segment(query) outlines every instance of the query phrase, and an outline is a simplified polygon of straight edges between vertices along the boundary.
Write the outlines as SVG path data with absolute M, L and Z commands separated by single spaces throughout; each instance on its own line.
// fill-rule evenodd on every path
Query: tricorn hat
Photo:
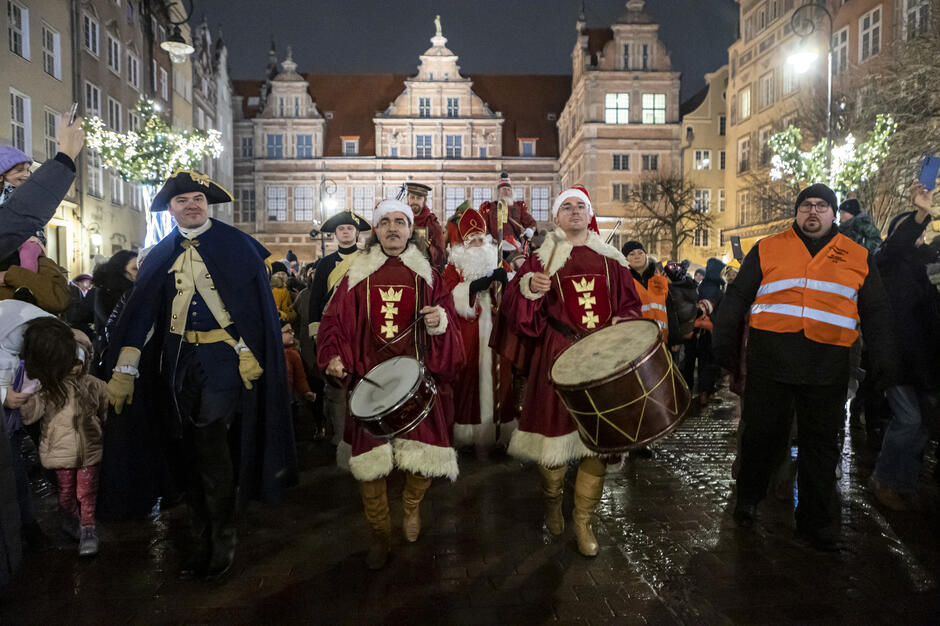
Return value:
M 369 222 L 362 217 L 350 210 L 343 210 L 326 220 L 320 228 L 321 232 L 329 233 L 333 233 L 338 226 L 346 224 L 355 226 L 359 232 L 363 232 L 371 230 L 371 226 Z
M 208 204 L 217 204 L 235 201 L 230 193 L 214 181 L 207 175 L 198 172 L 186 170 L 176 170 L 168 179 L 154 198 L 151 205 L 151 211 L 165 211 L 173 197 L 187 193 L 202 192 L 206 197 Z

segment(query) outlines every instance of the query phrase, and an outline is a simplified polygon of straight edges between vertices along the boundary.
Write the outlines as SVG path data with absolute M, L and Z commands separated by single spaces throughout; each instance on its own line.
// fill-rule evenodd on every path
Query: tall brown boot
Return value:
M 544 517 L 546 526 L 551 534 L 556 536 L 563 534 L 565 525 L 562 510 L 562 503 L 564 482 L 568 466 L 564 465 L 554 468 L 550 468 L 539 465 L 539 469 L 541 477 L 541 486 L 545 501 L 545 513 Z
M 360 481 L 360 489 L 365 516 L 371 528 L 371 538 L 366 561 L 369 570 L 379 570 L 385 565 L 390 551 L 391 537 L 391 524 L 387 496 L 386 479 L 382 477 L 371 481 Z
M 431 483 L 431 478 L 407 472 L 403 495 L 403 529 L 405 537 L 408 542 L 414 542 L 418 539 L 421 527 L 420 512 L 419 506 L 425 494 Z
M 574 497 L 573 526 L 579 550 L 583 556 L 596 556 L 598 552 L 598 544 L 591 525 L 591 517 L 601 498 L 604 482 L 604 475 L 596 476 L 586 472 L 581 467 L 576 477 Z

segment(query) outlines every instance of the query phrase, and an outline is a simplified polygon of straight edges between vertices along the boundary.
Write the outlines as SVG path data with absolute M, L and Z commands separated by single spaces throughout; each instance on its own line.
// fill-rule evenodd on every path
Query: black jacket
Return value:
M 929 246 L 916 246 L 915 242 L 925 229 L 930 219 L 919 224 L 911 217 L 901 221 L 876 254 L 874 258 L 883 279 L 893 313 L 893 324 L 898 346 L 900 360 L 904 367 L 899 373 L 899 382 L 914 385 L 923 389 L 940 389 L 940 381 L 935 368 L 937 359 L 940 355 L 940 293 L 927 277 L 926 265 L 940 261 L 937 251 Z
M 807 339 L 802 331 L 794 333 L 779 333 L 752 328 L 749 332 L 746 366 L 748 373 L 789 384 L 834 385 L 847 384 L 849 375 L 849 348 L 820 343 Z M 713 354 L 721 366 L 733 372 L 739 369 L 742 335 L 749 311 L 762 281 L 762 274 L 758 241 L 747 255 L 736 278 L 723 297 L 713 334 Z M 867 276 L 858 293 L 858 307 L 862 329 L 870 354 L 876 378 L 889 386 L 896 378 L 897 365 L 895 358 L 891 310 L 877 266 L 869 254 Z M 806 237 L 794 224 L 794 228 L 813 257 L 839 232 L 835 226 L 822 238 L 813 240 Z
M 669 341 L 671 345 L 678 345 L 687 340 L 687 336 L 694 330 L 694 324 L 699 311 L 697 304 L 699 298 L 698 287 L 693 279 L 686 274 L 680 281 L 670 281 L 669 290 L 669 299 L 672 306 L 667 306 L 667 310 L 671 309 L 669 317 Z

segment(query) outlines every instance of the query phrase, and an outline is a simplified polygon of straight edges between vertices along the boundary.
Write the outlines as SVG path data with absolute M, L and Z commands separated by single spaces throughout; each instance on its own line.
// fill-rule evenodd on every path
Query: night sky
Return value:
M 448 46 L 458 56 L 462 74 L 570 74 L 579 0 L 309 0 L 305 1 L 195 0 L 194 23 L 205 14 L 214 33 L 221 26 L 228 49 L 232 78 L 262 78 L 272 35 L 281 61 L 289 44 L 301 72 L 376 72 L 415 73 L 419 55 L 430 46 L 435 13 L 440 15 Z M 704 85 L 704 74 L 727 63 L 727 48 L 736 36 L 738 8 L 735 0 L 648 0 L 646 7 L 661 25 L 660 35 L 671 54 L 674 70 L 682 71 L 682 99 L 688 98 Z M 586 21 L 591 28 L 609 26 L 624 9 L 624 0 L 591 0 L 586 3 Z

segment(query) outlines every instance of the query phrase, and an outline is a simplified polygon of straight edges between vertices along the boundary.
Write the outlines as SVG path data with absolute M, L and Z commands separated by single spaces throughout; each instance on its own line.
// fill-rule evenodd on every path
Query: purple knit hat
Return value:
M 20 150 L 10 145 L 0 145 L 0 173 L 1 175 L 20 163 L 24 163 L 32 164 L 32 159 Z

